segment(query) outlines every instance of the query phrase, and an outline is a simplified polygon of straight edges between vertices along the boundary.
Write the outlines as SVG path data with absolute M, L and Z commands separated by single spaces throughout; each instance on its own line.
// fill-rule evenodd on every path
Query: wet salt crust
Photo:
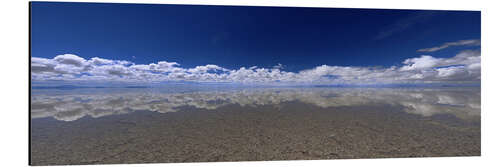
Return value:
M 136 163 L 276 160 L 358 158 L 462 156 L 480 156 L 480 88 L 423 88 L 400 89 L 395 88 L 379 89 L 355 88 L 252 88 L 210 91 L 195 91 L 173 92 L 156 89 L 136 89 L 113 91 L 102 91 L 76 90 L 51 93 L 34 90 L 31 106 L 31 160 L 33 165 Z

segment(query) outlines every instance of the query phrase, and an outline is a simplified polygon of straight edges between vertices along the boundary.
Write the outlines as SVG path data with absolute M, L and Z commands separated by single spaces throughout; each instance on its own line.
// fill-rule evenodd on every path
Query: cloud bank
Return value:
M 477 82 L 481 80 L 480 50 L 465 50 L 450 58 L 438 58 L 428 55 L 406 59 L 399 66 L 383 67 L 360 67 L 323 65 L 296 72 L 286 72 L 286 65 L 279 64 L 271 68 L 251 67 L 242 67 L 238 69 L 228 69 L 214 64 L 210 64 L 188 68 L 184 68 L 177 62 L 160 61 L 156 63 L 146 64 L 136 64 L 132 62 L 123 60 L 112 60 L 95 57 L 88 60 L 73 54 L 67 54 L 59 55 L 51 59 L 35 57 L 31 58 L 32 81 L 86 81 L 105 82 L 156 83 L 174 81 L 183 81 L 203 83 L 228 83 L 282 85 L 335 84 L 390 84 L 413 83 L 450 83 Z M 448 43 L 438 48 L 444 48 L 458 44 Z

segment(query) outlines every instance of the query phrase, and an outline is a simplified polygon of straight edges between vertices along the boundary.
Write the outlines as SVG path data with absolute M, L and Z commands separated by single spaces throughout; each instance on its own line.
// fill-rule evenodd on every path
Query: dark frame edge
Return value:
M 32 18 L 31 17 L 32 1 L 28 1 L 28 27 L 28 64 L 29 62 L 28 67 L 28 87 L 28 117 L 29 115 L 28 122 L 28 165 L 32 166 L 31 158 L 32 154 L 31 156 L 31 20 Z

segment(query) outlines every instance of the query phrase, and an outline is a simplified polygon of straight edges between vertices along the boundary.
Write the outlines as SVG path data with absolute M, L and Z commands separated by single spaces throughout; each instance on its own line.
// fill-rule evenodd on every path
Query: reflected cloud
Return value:
M 267 105 L 272 105 L 278 108 L 280 104 L 288 102 L 301 102 L 324 108 L 345 107 L 367 105 L 385 104 L 402 108 L 407 113 L 416 114 L 426 117 L 438 114 L 451 114 L 463 119 L 480 116 L 480 88 L 432 88 L 426 89 L 416 88 L 406 89 L 384 88 L 343 88 L 339 89 L 333 88 L 252 88 L 246 89 L 219 91 L 204 91 L 180 93 L 159 93 L 162 91 L 141 91 L 99 94 L 70 94 L 48 95 L 32 95 L 31 112 L 32 119 L 50 117 L 63 121 L 74 121 L 86 116 L 96 118 L 111 115 L 124 114 L 139 111 L 150 111 L 162 113 L 175 112 L 186 110 L 185 106 L 208 110 L 216 110 L 223 106 L 236 105 L 243 107 L 257 107 Z

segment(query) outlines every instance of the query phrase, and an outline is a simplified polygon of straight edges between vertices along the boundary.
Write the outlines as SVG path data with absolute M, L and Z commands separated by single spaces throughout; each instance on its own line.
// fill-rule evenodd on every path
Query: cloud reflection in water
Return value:
M 53 95 L 32 95 L 31 112 L 32 119 L 50 117 L 63 121 L 75 121 L 87 115 L 94 118 L 110 115 L 130 113 L 137 111 L 152 111 L 161 113 L 176 112 L 186 106 L 209 110 L 215 110 L 223 106 L 234 104 L 244 107 L 256 107 L 266 105 L 278 105 L 285 102 L 292 102 L 296 101 L 313 105 L 324 108 L 335 107 L 344 107 L 364 105 L 386 104 L 403 107 L 405 112 L 420 115 L 425 117 L 437 114 L 452 114 L 463 119 L 480 116 L 480 88 L 416 88 L 406 89 L 384 88 L 270 88 L 253 88 L 247 89 L 220 91 L 204 91 L 180 93 L 161 93 L 153 91 L 135 91 L 112 93 L 80 94 L 76 93 Z

